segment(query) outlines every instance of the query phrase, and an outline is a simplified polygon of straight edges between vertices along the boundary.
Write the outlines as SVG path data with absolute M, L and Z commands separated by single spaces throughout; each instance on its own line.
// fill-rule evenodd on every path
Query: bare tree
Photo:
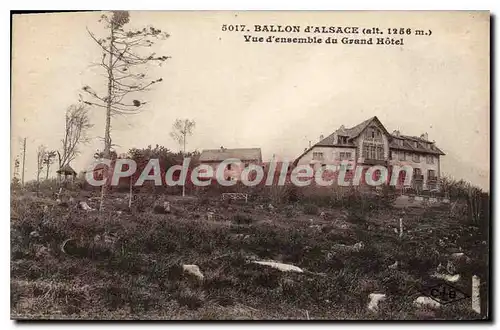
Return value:
M 169 58 L 165 56 L 159 56 L 154 53 L 142 54 L 141 50 L 152 47 L 154 43 L 152 39 L 169 37 L 160 30 L 153 27 L 145 28 L 141 30 L 127 30 L 123 28 L 129 21 L 129 13 L 125 11 L 114 11 L 109 15 L 102 15 L 100 21 L 105 23 L 105 27 L 109 32 L 109 36 L 99 39 L 95 34 L 88 30 L 89 35 L 98 45 L 102 52 L 101 61 L 95 64 L 106 72 L 107 92 L 103 96 L 89 86 L 84 86 L 83 90 L 88 98 L 82 98 L 82 102 L 89 105 L 105 109 L 105 119 L 104 148 L 103 153 L 104 157 L 109 159 L 112 142 L 110 133 L 111 129 L 111 118 L 116 115 L 126 115 L 138 113 L 146 103 L 136 98 L 137 93 L 149 90 L 152 85 L 162 81 L 162 78 L 152 79 L 148 78 L 144 72 L 144 65 L 151 63 L 160 64 Z M 108 187 L 105 183 L 102 188 L 100 209 L 102 210 Z M 104 181 L 109 175 L 109 171 L 104 171 Z
M 49 175 L 50 171 L 50 165 L 53 164 L 55 156 L 57 155 L 57 152 L 55 151 L 47 151 L 46 154 L 45 159 L 44 157 L 43 164 L 45 165 L 46 169 L 46 178 L 44 179 L 48 180 Z
M 76 105 L 73 105 L 68 108 L 66 112 L 64 137 L 61 141 L 61 151 L 57 150 L 59 169 L 68 164 L 78 156 L 80 152 L 79 148 L 80 144 L 85 144 L 89 142 L 87 135 L 88 130 L 93 126 L 90 122 L 88 110 L 84 104 L 80 104 Z
M 194 120 L 184 119 L 176 119 L 173 125 L 172 130 L 170 134 L 173 139 L 179 143 L 179 145 L 183 147 L 183 158 L 186 154 L 186 144 L 187 136 L 191 136 L 196 124 Z M 182 187 L 182 196 L 185 196 L 185 184 Z
M 43 145 L 39 145 L 37 149 L 37 170 L 36 174 L 37 186 L 37 195 L 39 191 L 40 174 L 42 173 L 42 172 L 44 165 L 44 163 L 43 162 L 46 156 L 46 146 L 42 144 Z

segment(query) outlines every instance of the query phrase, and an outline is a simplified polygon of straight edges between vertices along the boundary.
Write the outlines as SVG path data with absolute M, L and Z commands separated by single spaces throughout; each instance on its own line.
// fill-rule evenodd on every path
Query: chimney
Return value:
M 224 151 L 224 147 L 222 145 L 220 148 L 220 152 L 223 152 Z
M 422 134 L 421 134 L 420 138 L 424 140 L 428 141 L 428 133 L 426 132 Z
M 309 140 L 309 148 L 311 148 L 311 140 Z
M 319 137 L 319 139 L 320 141 L 324 139 L 324 135 L 321 134 Z
M 394 136 L 399 136 L 400 134 L 399 130 L 394 130 L 393 133 Z
M 345 129 L 345 126 L 343 125 L 341 125 L 339 129 L 341 130 Z

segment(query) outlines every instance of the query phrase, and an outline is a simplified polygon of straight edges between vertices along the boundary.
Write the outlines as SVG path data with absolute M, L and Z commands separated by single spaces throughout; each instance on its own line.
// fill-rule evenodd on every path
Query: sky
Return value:
M 129 28 L 154 26 L 170 34 L 168 39 L 158 41 L 151 49 L 158 54 L 172 57 L 161 66 L 149 66 L 144 70 L 151 79 L 163 78 L 163 82 L 138 98 L 148 102 L 143 112 L 132 116 L 113 118 L 112 137 L 117 153 L 158 144 L 177 151 L 180 147 L 169 135 L 176 117 L 196 120 L 196 128 L 187 142 L 187 148 L 200 150 L 217 148 L 260 147 L 265 161 L 274 155 L 282 159 L 295 159 L 309 144 L 318 142 L 320 135 L 328 136 L 340 126 L 350 127 L 376 115 L 388 131 L 399 130 L 402 134 L 418 136 L 426 132 L 446 154 L 442 159 L 441 172 L 457 178 L 463 178 L 489 191 L 490 151 L 490 121 L 489 14 L 484 12 L 178 12 L 131 12 Z M 36 148 L 43 143 L 50 149 L 59 148 L 64 128 L 64 115 L 67 107 L 78 102 L 84 84 L 100 91 L 106 87 L 106 78 L 92 63 L 100 60 L 100 49 L 88 35 L 87 28 L 102 37 L 106 32 L 98 21 L 102 12 L 14 15 L 12 37 L 11 160 L 20 155 L 23 137 L 27 139 L 25 179 L 36 178 Z M 265 36 L 315 36 L 311 34 L 239 32 L 222 31 L 222 24 L 242 24 L 253 31 L 254 25 L 349 26 L 389 28 L 400 27 L 433 31 L 430 36 L 404 36 L 403 46 L 245 43 L 242 35 Z M 90 164 L 96 151 L 103 148 L 105 113 L 100 107 L 90 110 L 93 126 L 90 132 L 91 142 L 81 148 L 81 154 L 71 165 L 78 173 Z M 316 36 L 340 38 L 347 35 L 321 34 Z

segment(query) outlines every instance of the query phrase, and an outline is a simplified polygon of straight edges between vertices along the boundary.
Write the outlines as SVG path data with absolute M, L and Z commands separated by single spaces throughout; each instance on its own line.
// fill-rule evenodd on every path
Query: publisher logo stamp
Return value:
M 447 304 L 457 302 L 466 298 L 471 297 L 459 289 L 452 286 L 446 283 L 442 283 L 437 285 L 427 287 L 422 289 L 422 293 L 432 299 L 444 305 Z

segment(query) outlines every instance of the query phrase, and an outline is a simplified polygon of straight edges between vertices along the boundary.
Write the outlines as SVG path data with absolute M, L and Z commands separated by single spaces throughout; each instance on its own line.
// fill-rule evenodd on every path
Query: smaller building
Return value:
M 67 164 L 63 166 L 58 170 L 56 172 L 61 180 L 61 175 L 64 179 L 64 181 L 67 181 L 68 177 L 69 178 L 74 181 L 77 175 L 76 171 L 68 164 Z
M 236 159 L 241 161 L 241 167 L 235 166 L 235 164 L 228 164 L 225 171 L 226 180 L 237 180 L 242 169 L 250 164 L 262 165 L 262 154 L 260 148 L 236 148 L 230 149 L 221 147 L 218 149 L 206 149 L 201 152 L 199 160 L 200 164 L 210 165 L 213 169 L 215 174 L 220 164 L 224 161 L 230 159 Z

